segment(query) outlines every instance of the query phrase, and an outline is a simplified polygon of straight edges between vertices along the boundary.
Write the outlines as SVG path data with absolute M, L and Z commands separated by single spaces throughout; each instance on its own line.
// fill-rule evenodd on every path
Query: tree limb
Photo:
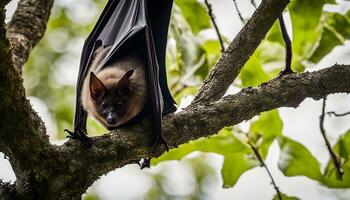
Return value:
M 26 99 L 25 90 L 23 86 L 21 78 L 18 71 L 14 66 L 11 59 L 12 54 L 9 42 L 6 37 L 6 32 L 4 24 L 5 12 L 3 8 L 0 8 L 0 20 L 1 24 L 0 29 L 0 100 L 1 104 L 0 108 L 0 112 L 3 116 L 0 121 L 0 151 L 7 156 L 16 175 L 16 191 L 24 196 L 37 188 L 39 190 L 41 185 L 40 180 L 47 179 L 48 173 L 37 173 L 50 171 L 42 160 L 54 155 L 53 147 L 49 143 L 48 137 L 43 123 L 38 115 L 32 108 L 29 101 Z M 33 185 L 28 185 L 26 181 L 33 180 Z
M 259 7 L 255 12 L 252 17 L 236 36 L 229 46 L 204 82 L 192 104 L 204 104 L 214 102 L 222 97 L 230 85 L 238 75 L 241 69 L 253 53 L 274 23 L 282 13 L 285 8 L 288 4 L 290 0 L 263 0 Z
M 322 107 L 322 111 L 320 117 L 319 123 L 321 134 L 324 140 L 328 151 L 335 167 L 337 174 L 337 178 L 340 180 L 342 180 L 344 173 L 344 169 L 343 171 L 341 159 L 338 154 L 334 151 L 329 141 L 324 125 L 325 118 L 326 102 L 326 97 L 323 98 Z
M 331 111 L 326 113 L 330 116 L 332 116 L 333 115 L 337 117 L 342 117 L 348 115 L 350 115 L 350 112 L 341 113 L 337 113 L 333 111 Z
M 234 6 L 237 13 L 242 23 L 244 24 L 244 19 L 241 13 L 237 4 L 236 0 L 233 0 Z
M 12 50 L 12 56 L 13 62 L 16 68 L 21 71 L 24 64 L 27 60 L 31 51 L 34 47 L 42 38 L 45 32 L 47 23 L 50 15 L 50 11 L 53 5 L 54 0 L 21 0 L 11 20 L 8 25 L 7 30 L 7 36 L 11 42 Z
M 350 65 L 335 65 L 335 66 L 315 72 L 309 72 L 287 75 L 274 79 L 255 88 L 247 88 L 243 89 L 237 94 L 227 96 L 217 102 L 206 105 L 196 105 L 188 108 L 180 112 L 165 117 L 163 123 L 163 131 L 171 148 L 187 142 L 202 137 L 209 136 L 216 133 L 224 127 L 234 125 L 246 120 L 248 120 L 262 112 L 267 111 L 281 107 L 296 107 L 306 98 L 320 99 L 332 93 L 350 93 L 350 87 L 348 81 L 350 78 Z M 149 146 L 151 135 L 151 128 L 147 120 L 130 128 L 116 130 L 109 134 L 93 138 L 93 148 L 86 150 L 82 149 L 77 142 L 69 141 L 62 146 L 58 147 L 58 151 L 62 158 L 66 159 L 67 170 L 73 166 L 73 170 L 68 173 L 74 174 L 70 187 L 77 188 L 83 186 L 85 190 L 100 176 L 112 170 L 133 162 L 139 158 L 159 156 L 161 152 L 158 148 L 155 152 Z
M 270 177 L 271 183 L 273 186 L 276 192 L 276 196 L 278 199 L 279 200 L 283 200 L 282 193 L 281 193 L 279 188 L 272 174 L 269 169 L 264 160 L 260 154 L 258 148 L 252 144 L 252 143 L 248 141 L 248 145 L 250 146 L 254 153 L 257 159 L 260 163 L 261 167 L 264 167 L 269 177 Z

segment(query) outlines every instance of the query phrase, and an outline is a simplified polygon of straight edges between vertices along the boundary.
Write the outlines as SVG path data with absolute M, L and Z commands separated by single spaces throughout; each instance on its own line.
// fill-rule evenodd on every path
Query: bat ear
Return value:
M 131 82 L 129 78 L 131 77 L 134 72 L 134 70 L 129 70 L 129 71 L 125 73 L 118 83 L 117 86 L 117 91 L 119 95 L 127 96 L 128 95 L 131 93 Z
M 100 79 L 98 79 L 96 75 L 92 72 L 90 72 L 90 86 L 89 84 L 90 90 L 90 94 L 92 99 L 95 100 L 104 96 L 107 91 L 107 90 L 105 86 Z

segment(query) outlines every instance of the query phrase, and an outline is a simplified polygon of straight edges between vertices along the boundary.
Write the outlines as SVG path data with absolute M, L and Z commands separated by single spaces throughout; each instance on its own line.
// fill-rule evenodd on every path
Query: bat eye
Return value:
M 107 103 L 103 102 L 102 104 L 102 108 L 106 108 L 107 107 Z
M 122 103 L 120 102 L 117 103 L 118 106 L 122 106 Z

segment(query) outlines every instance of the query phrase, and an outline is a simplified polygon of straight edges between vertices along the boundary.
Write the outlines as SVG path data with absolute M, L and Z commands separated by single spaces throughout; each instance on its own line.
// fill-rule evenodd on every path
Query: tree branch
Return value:
M 227 96 L 217 102 L 206 105 L 196 105 L 188 108 L 180 112 L 165 117 L 163 123 L 163 131 L 171 148 L 179 145 L 198 138 L 208 136 L 216 133 L 224 127 L 234 125 L 246 120 L 248 120 L 262 112 L 281 107 L 296 107 L 306 98 L 320 99 L 332 93 L 350 93 L 350 87 L 348 81 L 350 78 L 350 65 L 335 65 L 335 66 L 315 72 L 307 72 L 299 74 L 293 74 L 287 75 L 274 79 L 255 88 L 247 88 L 243 89 L 237 94 Z M 149 146 L 151 135 L 151 128 L 147 120 L 128 129 L 118 129 L 109 134 L 93 138 L 93 148 L 86 150 L 82 149 L 77 142 L 70 141 L 59 147 L 60 157 L 65 159 L 67 169 L 74 168 L 68 172 L 74 174 L 70 187 L 77 188 L 84 187 L 84 191 L 98 177 L 112 170 L 133 162 L 138 159 L 157 156 L 165 150 L 152 150 Z
M 274 23 L 282 13 L 284 9 L 288 4 L 290 0 L 263 0 L 262 2 L 251 18 L 234 39 L 222 56 L 201 87 L 198 94 L 192 104 L 206 104 L 212 102 L 214 102 L 222 97 L 230 85 L 238 75 L 241 69 L 249 58 L 253 53 Z
M 271 183 L 273 186 L 276 192 L 276 196 L 277 196 L 279 200 L 283 200 L 282 194 L 279 189 L 279 188 L 276 183 L 272 175 L 272 174 L 262 158 L 260 154 L 258 149 L 252 143 L 248 141 L 248 145 L 250 146 L 259 162 L 260 162 L 261 166 L 264 167 L 269 177 L 270 177 Z
M 242 23 L 244 24 L 244 18 L 243 18 L 241 13 L 238 7 L 236 0 L 233 0 L 233 1 L 235 8 L 236 11 Z
M 337 113 L 333 111 L 331 111 L 326 113 L 330 116 L 332 116 L 333 115 L 337 117 L 342 117 L 348 115 L 350 115 L 350 112 L 342 113 Z
M 16 192 L 25 195 L 33 191 L 43 189 L 39 186 L 45 185 L 40 181 L 47 179 L 48 171 L 54 169 L 47 169 L 47 164 L 42 161 L 54 155 L 53 147 L 49 143 L 48 137 L 46 134 L 45 126 L 38 115 L 32 108 L 29 101 L 26 98 L 25 92 L 19 72 L 14 66 L 12 59 L 12 54 L 9 42 L 5 35 L 6 33 L 4 22 L 5 18 L 5 12 L 2 6 L 0 9 L 0 60 L 0 112 L 3 116 L 0 121 L 0 151 L 7 156 L 16 175 Z M 32 180 L 34 185 L 28 185 L 28 180 Z
M 251 3 L 256 10 L 257 6 L 255 0 L 251 0 Z
M 326 145 L 328 152 L 329 152 L 334 165 L 337 172 L 337 178 L 341 181 L 344 174 L 342 167 L 341 159 L 333 149 L 327 137 L 326 131 L 324 127 L 325 114 L 326 102 L 326 97 L 323 98 L 322 106 L 322 110 L 319 122 L 320 128 L 321 133 Z
M 11 20 L 8 25 L 7 30 L 7 36 L 11 42 L 12 50 L 12 59 L 15 66 L 20 72 L 24 64 L 27 60 L 31 51 L 34 47 L 42 38 L 45 32 L 47 23 L 50 15 L 50 11 L 53 5 L 53 0 L 21 0 Z

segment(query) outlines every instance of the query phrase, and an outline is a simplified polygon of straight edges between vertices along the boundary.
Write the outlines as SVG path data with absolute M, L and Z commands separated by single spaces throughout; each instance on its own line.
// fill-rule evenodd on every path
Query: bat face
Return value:
M 92 71 L 90 77 L 90 96 L 94 105 L 95 109 L 95 116 L 106 128 L 110 129 L 114 128 L 119 125 L 128 111 L 131 104 L 129 104 L 132 91 L 131 83 L 129 79 L 132 74 L 133 74 L 133 70 L 129 70 L 131 71 L 126 72 L 122 78 L 117 82 L 108 83 L 104 83 L 99 79 L 96 76 Z

